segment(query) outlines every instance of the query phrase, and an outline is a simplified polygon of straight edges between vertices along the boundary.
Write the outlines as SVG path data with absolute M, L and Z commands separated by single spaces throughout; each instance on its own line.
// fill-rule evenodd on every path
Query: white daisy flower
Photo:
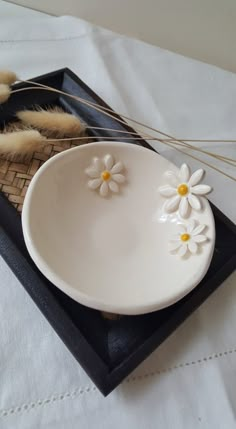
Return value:
M 206 229 L 206 225 L 196 225 L 196 221 L 193 219 L 186 225 L 182 224 L 177 226 L 180 228 L 178 233 L 174 235 L 169 244 L 169 248 L 170 252 L 178 253 L 178 255 L 182 257 L 188 252 L 195 255 L 198 249 L 198 246 L 207 241 L 207 236 L 201 233 Z
M 159 189 L 160 194 L 169 200 L 164 204 L 164 208 L 165 212 L 170 213 L 174 212 L 178 210 L 181 217 L 186 218 L 189 216 L 191 208 L 198 211 L 201 210 L 201 197 L 209 193 L 213 189 L 209 186 L 204 184 L 199 184 L 204 174 L 204 169 L 198 169 L 191 175 L 189 166 L 187 164 L 183 164 L 180 169 L 178 174 L 172 171 L 167 171 L 165 175 L 169 184 L 161 187 Z
M 93 159 L 92 165 L 85 170 L 86 174 L 90 177 L 88 184 L 89 188 L 93 190 L 99 189 L 99 192 L 102 197 L 106 197 L 109 191 L 116 193 L 119 192 L 119 184 L 125 183 L 125 176 L 121 173 L 124 167 L 122 162 L 115 163 L 112 156 L 108 153 L 103 159 L 97 158 L 97 157 Z

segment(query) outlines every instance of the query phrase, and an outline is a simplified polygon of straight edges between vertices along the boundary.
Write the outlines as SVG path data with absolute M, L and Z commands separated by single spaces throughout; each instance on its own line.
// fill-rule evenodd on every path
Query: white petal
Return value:
M 184 163 L 181 167 L 179 173 L 179 177 L 182 183 L 183 182 L 188 182 L 190 175 L 190 170 L 188 165 Z
M 103 169 L 104 171 L 104 164 L 102 160 L 96 157 L 93 160 L 93 164 L 95 169 L 100 172 L 102 172 Z
M 190 252 L 193 254 L 194 254 L 196 253 L 198 248 L 196 243 L 192 240 L 191 239 L 188 243 L 188 247 Z
M 190 178 L 189 181 L 188 185 L 191 186 L 193 186 L 199 183 L 201 180 L 204 174 L 204 170 L 203 169 L 199 169 L 195 171 Z
M 122 162 L 117 162 L 111 169 L 111 173 L 114 174 L 119 173 L 123 170 L 124 166 Z
M 179 247 L 178 255 L 182 257 L 183 256 L 185 255 L 188 249 L 188 248 L 187 244 L 182 244 L 180 248 Z
M 202 209 L 201 208 L 201 203 L 199 199 L 195 195 L 189 194 L 187 198 L 188 198 L 189 203 L 193 209 L 198 210 Z
M 192 235 L 194 236 L 200 234 L 201 234 L 206 227 L 206 225 L 199 225 L 192 231 Z
M 94 179 L 89 181 L 88 184 L 89 188 L 94 190 L 98 188 L 101 184 L 102 183 L 102 179 L 98 178 L 99 179 Z
M 176 189 L 168 185 L 164 185 L 166 186 L 161 186 L 159 189 L 159 191 L 162 196 L 169 197 L 176 195 L 177 192 Z
M 204 235 L 195 235 L 197 236 L 192 236 L 192 240 L 196 243 L 202 243 L 206 241 L 207 241 L 207 237 Z
M 188 201 L 186 197 L 182 197 L 180 203 L 179 208 L 179 212 L 181 217 L 186 218 L 188 215 L 189 210 L 189 206 Z
M 176 242 L 169 243 L 168 248 L 169 246 L 169 251 L 171 252 L 176 250 L 179 249 L 180 246 L 182 245 L 180 240 Z
M 103 181 L 102 185 L 101 183 L 100 191 L 100 195 L 103 197 L 107 196 L 109 188 L 108 189 L 108 185 L 106 181 Z
M 198 185 L 193 187 L 192 186 L 190 190 L 193 194 L 200 195 L 204 195 L 209 193 L 210 191 L 211 193 L 212 188 L 208 185 L 207 185 L 201 184 L 203 185 Z
M 111 191 L 117 193 L 119 191 L 119 187 L 118 187 L 117 183 L 111 180 L 112 181 L 109 181 L 108 185 Z
M 177 187 L 179 183 L 179 181 L 176 174 L 172 171 L 166 171 L 164 175 L 167 180 L 169 184 L 175 187 Z
M 164 204 L 164 211 L 168 212 L 166 213 L 171 213 L 177 210 L 178 208 L 181 197 L 178 195 L 173 197 Z
M 112 178 L 115 182 L 120 183 L 124 183 L 125 181 L 125 176 L 121 174 L 112 174 Z
M 113 164 L 113 159 L 111 155 L 109 154 L 108 154 L 104 157 L 104 161 L 106 169 L 109 170 L 112 168 Z
M 95 168 L 94 167 L 90 167 L 85 170 L 85 171 L 88 176 L 92 178 L 98 178 L 100 176 L 100 172 Z
M 187 233 L 191 234 L 194 229 L 194 228 L 196 224 L 195 220 L 193 219 L 191 219 L 188 224 L 187 229 Z

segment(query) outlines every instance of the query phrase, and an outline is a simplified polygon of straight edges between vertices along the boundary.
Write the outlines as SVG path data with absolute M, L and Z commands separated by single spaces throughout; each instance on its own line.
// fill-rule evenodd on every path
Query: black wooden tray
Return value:
M 108 394 L 167 337 L 212 293 L 235 268 L 236 264 L 236 228 L 217 208 L 212 205 L 216 223 L 216 244 L 213 259 L 207 274 L 200 284 L 182 300 L 167 309 L 140 316 L 126 316 L 116 320 L 106 320 L 99 311 L 92 310 L 73 301 L 48 281 L 38 270 L 31 259 L 26 249 L 23 238 L 20 215 L 0 192 L 0 253 L 65 344 L 104 395 Z M 76 101 L 47 92 L 30 91 L 24 93 L 24 98 L 17 94 L 13 95 L 0 112 L 0 125 L 12 120 L 16 110 L 35 105 L 60 105 L 69 112 L 76 114 L 90 125 L 116 129 L 132 131 L 132 129 L 116 122 L 115 119 L 110 118 Z M 89 88 L 68 69 L 64 69 L 40 77 L 34 80 L 74 94 L 101 105 L 106 106 Z M 140 144 L 153 150 L 144 140 L 132 143 Z M 108 134 L 102 130 L 102 135 L 119 136 L 115 131 Z M 95 130 L 91 135 L 99 137 L 99 130 Z M 26 86 L 20 83 L 19 87 Z

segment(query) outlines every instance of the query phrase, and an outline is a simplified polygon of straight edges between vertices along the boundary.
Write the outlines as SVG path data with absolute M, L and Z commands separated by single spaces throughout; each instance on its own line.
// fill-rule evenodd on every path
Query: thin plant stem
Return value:
M 111 128 L 97 127 L 89 126 L 85 124 L 86 128 L 87 129 L 96 130 L 116 132 L 118 133 L 135 135 L 140 136 L 140 134 L 144 138 L 145 138 L 145 134 L 134 132 L 136 131 L 131 132 L 122 130 L 118 130 Z M 236 159 L 232 159 L 219 154 L 204 150 L 195 146 L 191 146 L 192 149 L 203 153 L 209 156 L 222 160 L 230 161 L 229 164 L 232 165 L 231 162 L 236 162 Z M 176 142 L 177 144 L 176 140 L 170 139 L 157 139 L 157 141 L 162 142 L 168 142 L 172 143 Z M 185 146 L 186 145 L 180 142 L 181 146 Z M 182 140 L 185 142 L 188 140 Z
M 120 138 L 118 137 L 98 136 L 85 136 L 83 137 L 78 137 L 59 139 L 48 139 L 47 141 L 55 142 L 57 141 L 84 140 L 89 138 L 94 139 L 94 138 L 99 139 L 104 139 L 111 140 Z M 190 155 L 184 151 L 172 145 L 176 143 L 166 142 L 165 144 L 168 146 L 173 147 L 178 151 L 186 155 L 188 155 L 192 158 L 198 161 L 200 160 L 197 157 Z M 215 170 L 229 178 L 235 181 L 236 181 L 236 178 L 222 171 L 216 167 L 214 167 Z M 130 137 L 126 139 L 139 140 L 143 140 L 143 137 L 135 138 Z M 156 140 L 156 138 L 150 137 L 151 138 L 147 138 L 147 140 Z M 205 162 L 203 163 L 212 168 L 213 167 L 209 164 Z
M 134 120 L 120 113 L 116 113 L 120 116 L 128 120 L 138 124 L 144 127 L 152 130 L 156 132 L 169 138 L 173 142 L 175 141 L 195 150 L 197 150 L 209 156 L 211 156 L 224 162 L 228 164 L 233 165 L 226 157 L 210 152 L 189 144 L 183 140 L 177 139 L 152 127 L 147 126 L 147 125 Z M 56 89 L 52 87 L 32 81 L 28 80 L 24 81 L 22 80 L 21 82 L 33 84 L 39 87 L 58 92 L 62 94 L 76 99 L 88 105 L 93 106 L 96 110 L 101 111 L 101 109 L 104 111 L 110 112 L 113 114 L 112 117 L 114 119 L 114 111 L 110 108 L 99 105 L 96 103 L 85 100 L 80 97 L 72 95 Z M 163 139 L 157 139 L 158 142 L 163 142 Z M 116 121 L 122 122 L 117 118 L 115 117 Z M 201 159 L 200 162 L 204 162 Z M 95 127 L 98 129 L 100 127 Z M 119 132 L 120 130 L 116 130 Z M 107 115 L 110 116 L 112 115 Z
M 78 140 L 97 138 L 107 140 L 120 139 L 120 137 L 112 136 L 85 136 L 81 137 L 79 136 L 77 137 L 72 137 L 53 139 L 49 138 L 48 140 L 55 142 L 57 141 Z M 131 137 L 125 137 L 125 140 L 137 140 L 156 141 L 161 141 L 157 138 L 152 136 L 142 135 L 135 133 L 138 137 L 135 136 Z M 232 160 L 229 158 L 223 157 L 225 158 L 221 161 L 224 162 L 229 165 L 236 166 L 232 163 L 236 161 L 236 160 Z M 181 143 L 179 143 L 174 141 L 168 140 L 169 141 L 164 143 L 169 143 L 177 146 L 184 147 L 186 147 Z M 219 155 L 211 153 L 212 152 L 207 152 L 208 155 L 211 156 L 215 157 L 217 160 Z M 201 152 L 200 148 L 195 147 L 191 150 L 199 151 Z M 102 130 L 107 130 L 114 131 L 116 130 L 110 129 L 106 129 L 106 128 Z M 128 134 L 135 134 L 130 132 L 129 132 Z M 90 127 L 91 130 L 94 127 Z
M 12 91 L 12 94 L 15 93 L 35 89 L 39 89 L 46 90 L 60 94 L 76 100 L 82 103 L 91 107 L 107 116 L 112 118 L 121 123 L 127 125 L 125 121 L 116 117 L 114 113 L 111 109 L 105 108 L 95 103 L 86 101 L 80 97 L 72 95 L 60 90 L 30 81 L 24 81 L 22 82 L 33 84 L 35 87 L 30 87 L 17 89 Z M 173 143 L 165 142 L 161 141 L 160 139 L 156 138 L 160 142 L 170 147 L 174 148 L 180 152 L 204 164 L 227 177 L 235 181 L 236 181 L 236 178 L 224 172 L 218 168 L 213 165 L 187 153 L 178 148 L 174 146 L 173 147 Z M 152 127 L 146 125 L 140 122 L 119 113 L 116 113 L 126 119 L 135 123 L 141 126 L 149 129 L 173 140 L 176 142 L 179 142 L 185 144 L 183 141 L 176 139 L 170 135 Z M 146 135 L 151 139 L 154 137 Z M 111 111 L 113 114 L 104 111 Z M 191 147 L 191 145 L 186 145 L 187 147 Z
M 220 139 L 222 140 L 218 139 L 183 139 L 181 138 L 182 141 L 189 142 L 208 142 L 212 143 L 210 142 L 221 143 L 223 142 L 228 143 L 236 143 L 236 139 Z M 169 139 L 163 139 L 166 141 L 171 140 Z
M 163 141 L 173 140 L 184 143 L 189 142 L 236 142 L 236 138 L 235 140 L 210 140 L 188 139 L 178 139 L 163 132 L 159 130 L 142 123 L 122 114 L 123 113 L 116 112 L 116 114 L 124 118 L 125 119 L 156 132 L 164 136 L 168 137 L 167 139 L 163 139 Z M 59 91 L 64 95 L 72 96 L 74 98 L 91 106 L 98 107 L 98 108 L 108 112 L 113 113 L 113 119 L 114 117 L 114 112 L 111 108 L 103 106 L 91 101 L 89 102 L 85 100 L 80 97 L 72 95 L 48 86 L 40 83 L 28 80 L 25 81 L 21 80 L 20 82 L 33 84 L 40 87 L 49 89 Z M 117 119 L 118 121 L 118 118 L 114 118 Z

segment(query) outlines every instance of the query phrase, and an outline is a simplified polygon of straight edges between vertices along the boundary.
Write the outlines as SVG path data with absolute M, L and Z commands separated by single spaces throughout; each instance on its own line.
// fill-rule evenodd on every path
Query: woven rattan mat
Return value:
M 22 211 L 23 204 L 27 189 L 31 180 L 34 175 L 44 162 L 58 153 L 77 146 L 81 143 L 79 141 L 77 145 L 74 141 L 69 140 L 64 142 L 56 142 L 56 144 L 48 144 L 39 152 L 35 152 L 30 160 L 22 162 L 8 161 L 0 158 L 0 191 L 2 191 L 14 207 L 20 212 Z M 87 140 L 91 142 L 91 138 Z M 82 143 L 86 143 L 85 139 Z

